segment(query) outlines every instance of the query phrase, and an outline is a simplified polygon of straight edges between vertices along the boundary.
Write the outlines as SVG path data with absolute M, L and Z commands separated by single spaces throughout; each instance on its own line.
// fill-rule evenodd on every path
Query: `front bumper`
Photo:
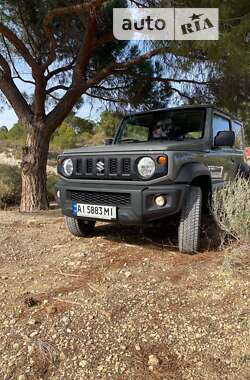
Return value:
M 170 215 L 177 214 L 181 209 L 187 191 L 189 186 L 185 184 L 158 186 L 135 186 L 131 185 L 125 186 L 111 184 L 106 185 L 95 183 L 88 184 L 75 181 L 66 181 L 60 180 L 55 187 L 56 193 L 60 192 L 60 198 L 57 197 L 58 204 L 61 208 L 64 215 L 71 217 L 75 217 L 72 213 L 72 200 L 71 196 L 72 192 L 81 192 L 96 193 L 93 195 L 98 195 L 98 192 L 108 194 L 130 194 L 130 199 L 129 204 L 124 205 L 112 204 L 113 206 L 117 206 L 117 222 L 125 224 L 145 224 L 148 222 L 164 218 Z M 156 195 L 164 195 L 168 202 L 162 207 L 157 207 L 154 201 Z

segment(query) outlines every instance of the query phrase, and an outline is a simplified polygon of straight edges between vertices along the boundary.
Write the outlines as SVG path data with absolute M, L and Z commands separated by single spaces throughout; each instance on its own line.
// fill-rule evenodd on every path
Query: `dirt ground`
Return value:
M 151 229 L 145 232 L 135 229 L 101 224 L 97 226 L 95 237 L 86 239 L 73 238 L 66 230 L 63 219 L 59 212 L 55 210 L 37 215 L 22 215 L 15 211 L 0 211 L 0 290 L 1 309 L 0 318 L 0 379 L 39 379 L 126 380 L 237 379 L 250 379 L 250 354 L 249 247 L 235 247 L 221 251 L 206 251 L 194 256 L 180 254 L 176 249 L 167 247 L 166 232 L 163 227 L 158 233 Z

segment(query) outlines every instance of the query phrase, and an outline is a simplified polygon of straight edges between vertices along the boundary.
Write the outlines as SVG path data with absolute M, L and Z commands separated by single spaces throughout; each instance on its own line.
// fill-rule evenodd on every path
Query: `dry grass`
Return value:
M 243 178 L 238 178 L 237 181 L 230 182 L 222 189 L 214 193 L 213 198 L 213 212 L 216 220 L 219 226 L 224 233 L 224 238 L 228 235 L 240 242 L 249 243 L 250 239 L 250 181 Z

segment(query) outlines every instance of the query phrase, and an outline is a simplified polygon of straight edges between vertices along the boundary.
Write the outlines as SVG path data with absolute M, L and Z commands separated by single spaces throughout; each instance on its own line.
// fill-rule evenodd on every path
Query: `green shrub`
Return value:
M 21 197 L 21 177 L 20 168 L 16 166 L 11 166 L 4 164 L 0 164 L 0 207 L 3 208 L 11 206 L 19 205 Z M 54 174 L 50 174 L 47 178 L 47 183 L 48 201 L 54 201 L 55 199 L 54 190 L 54 186 L 58 179 L 58 177 Z
M 57 150 L 59 149 L 60 150 L 67 149 L 73 147 L 75 142 L 75 134 L 73 128 L 69 127 L 66 123 L 63 123 L 60 127 L 55 133 L 52 140 L 51 146 Z
M 16 166 L 11 166 L 3 164 L 0 164 L 0 207 L 4 207 L 10 205 L 14 205 L 18 203 L 19 203 L 21 195 L 21 180 L 20 169 Z
M 101 132 L 105 134 L 105 137 L 112 138 L 113 138 L 115 134 L 119 123 L 121 119 L 121 115 L 117 113 L 113 113 L 108 111 L 103 111 L 105 112 L 102 112 L 100 121 L 99 121 L 96 132 L 97 132 L 97 134 Z
M 8 140 L 15 144 L 23 144 L 25 143 L 27 134 L 25 126 L 20 123 L 17 123 L 13 125 L 13 127 L 8 131 L 7 138 Z
M 2 126 L 1 128 L 0 126 L 0 140 L 6 140 L 8 136 L 8 130 L 6 126 Z
M 250 181 L 243 178 L 238 178 L 236 181 L 230 182 L 222 189 L 215 192 L 213 196 L 213 212 L 216 220 L 221 229 L 224 233 L 242 242 L 250 243 Z

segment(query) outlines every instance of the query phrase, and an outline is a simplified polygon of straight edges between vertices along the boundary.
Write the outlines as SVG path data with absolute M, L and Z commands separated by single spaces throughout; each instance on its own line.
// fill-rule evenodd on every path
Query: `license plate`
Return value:
M 74 202 L 73 201 L 72 207 L 72 211 L 73 215 L 83 217 L 93 218 L 96 219 L 109 220 L 116 219 L 117 217 L 117 208 L 113 206 L 92 205 L 88 204 L 82 204 Z

